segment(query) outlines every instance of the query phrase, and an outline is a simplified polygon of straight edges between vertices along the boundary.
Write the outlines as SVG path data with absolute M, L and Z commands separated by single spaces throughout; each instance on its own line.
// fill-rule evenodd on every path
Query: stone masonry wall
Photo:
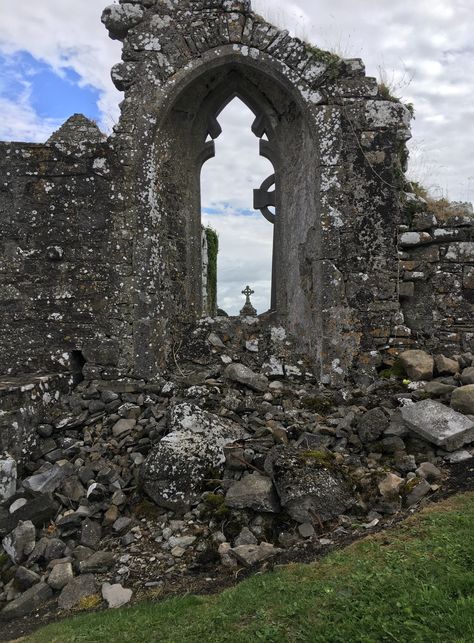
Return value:
M 463 352 L 474 352 L 474 212 L 471 204 L 450 204 L 446 202 L 430 202 L 408 195 L 407 214 L 407 225 L 402 226 L 399 239 L 400 259 L 400 295 L 405 324 L 397 330 L 403 344 L 416 344 L 432 351 L 451 355 Z M 405 326 L 412 331 L 407 334 Z

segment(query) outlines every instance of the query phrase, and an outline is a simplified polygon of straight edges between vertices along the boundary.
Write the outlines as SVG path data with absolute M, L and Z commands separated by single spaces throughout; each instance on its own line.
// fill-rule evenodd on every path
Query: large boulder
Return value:
M 225 447 L 249 436 L 240 426 L 229 420 L 205 411 L 194 405 L 185 403 L 174 406 L 171 412 L 171 432 L 161 440 L 157 447 L 150 453 L 143 466 L 142 477 L 145 491 L 158 505 L 178 511 L 186 511 L 199 500 L 204 480 L 222 471 L 225 463 Z
M 425 400 L 420 402 L 404 406 L 401 411 L 403 419 L 411 431 L 428 441 L 448 451 L 454 451 L 474 440 L 474 422 L 465 416 L 436 401 L 430 400 Z
M 280 508 L 278 498 L 271 479 L 256 473 L 254 473 L 237 482 L 231 487 L 227 493 L 225 501 L 227 506 L 238 509 L 251 509 L 255 511 L 262 512 L 277 513 Z
M 434 358 L 425 352 L 420 350 L 410 350 L 402 353 L 399 357 L 401 363 L 410 379 L 414 381 L 433 380 L 434 362 Z
M 460 368 L 457 360 L 449 358 L 441 354 L 434 357 L 436 370 L 439 375 L 453 375 L 459 372 Z
M 453 393 L 451 399 L 451 406 L 454 410 L 467 415 L 474 415 L 474 384 L 470 384 L 456 389 Z
M 270 453 L 265 463 L 265 468 L 267 472 L 273 479 L 282 506 L 295 521 L 302 523 L 311 523 L 315 520 L 328 521 L 345 512 L 347 508 L 353 504 L 353 499 L 350 492 L 350 486 L 343 473 L 332 460 L 330 455 L 322 452 L 302 451 L 293 448 L 275 447 Z

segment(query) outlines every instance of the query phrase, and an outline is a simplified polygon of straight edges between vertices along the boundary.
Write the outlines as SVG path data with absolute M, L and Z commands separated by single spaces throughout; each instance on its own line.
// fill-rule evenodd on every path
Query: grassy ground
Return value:
M 256 641 L 275 642 L 345 643 L 395 641 L 401 643 L 474 642 L 474 493 L 468 493 L 433 506 L 391 530 L 359 542 L 312 565 L 293 565 L 269 574 L 257 575 L 218 596 L 171 599 L 159 604 L 143 604 L 127 609 L 84 615 L 49 626 L 28 639 L 29 643 L 109 642 L 235 643 Z

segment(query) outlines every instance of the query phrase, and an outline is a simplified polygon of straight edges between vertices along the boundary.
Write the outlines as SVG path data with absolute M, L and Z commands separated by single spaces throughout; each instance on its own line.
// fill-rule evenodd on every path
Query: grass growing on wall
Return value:
M 207 281 L 208 280 L 207 288 L 208 298 L 208 311 L 210 315 L 215 315 L 217 308 L 217 260 L 219 248 L 219 241 L 217 232 L 210 227 L 206 227 L 205 231 L 207 240 L 208 254 Z

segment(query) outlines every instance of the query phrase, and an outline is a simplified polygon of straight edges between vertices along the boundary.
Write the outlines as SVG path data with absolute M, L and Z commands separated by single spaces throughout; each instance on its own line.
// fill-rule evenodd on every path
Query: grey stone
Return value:
M 100 524 L 93 520 L 87 519 L 83 522 L 82 527 L 80 543 L 84 546 L 93 549 L 97 549 L 101 540 L 102 534 L 102 529 Z
M 435 366 L 436 370 L 439 375 L 453 375 L 459 372 L 460 368 L 459 363 L 457 360 L 449 358 L 443 355 L 436 355 L 434 358 Z
M 469 451 L 465 450 L 460 450 L 450 454 L 445 458 L 449 463 L 454 464 L 460 463 L 464 462 L 473 458 L 473 455 Z
M 39 583 L 41 579 L 39 575 L 33 571 L 25 567 L 21 566 L 16 569 L 15 574 L 15 586 L 22 592 Z
M 198 406 L 187 404 L 175 405 L 171 411 L 170 425 L 171 432 L 163 438 L 155 449 L 151 451 L 143 467 L 142 475 L 146 492 L 158 505 L 180 511 L 187 511 L 192 504 L 197 502 L 200 498 L 202 482 L 211 470 L 222 471 L 225 463 L 224 448 L 237 440 L 245 438 L 247 434 L 241 427 L 228 419 L 222 418 L 202 410 Z
M 43 472 L 29 477 L 24 480 L 22 484 L 25 489 L 41 494 L 54 493 L 67 476 L 71 474 L 71 470 L 70 466 L 63 466 L 56 464 Z
M 58 599 L 58 606 L 60 610 L 70 610 L 80 604 L 83 599 L 96 595 L 97 591 L 95 577 L 91 574 L 87 574 L 75 578 L 66 585 L 62 591 Z
M 353 502 L 349 485 L 341 471 L 334 464 L 326 464 L 326 461 L 315 458 L 303 451 L 281 447 L 275 447 L 270 453 L 265 463 L 265 468 L 267 472 L 273 479 L 282 506 L 294 520 L 300 523 L 312 522 L 316 516 L 322 521 L 328 521 L 343 513 Z
M 119 584 L 112 585 L 108 583 L 104 583 L 102 586 L 102 597 L 107 603 L 109 608 L 119 608 L 129 603 L 133 595 L 133 591 L 125 588 Z
M 387 429 L 389 425 L 389 419 L 382 409 L 376 408 L 365 413 L 358 421 L 358 431 L 360 439 L 363 443 L 372 442 L 378 440 Z
M 7 454 L 0 454 L 0 503 L 1 503 L 13 496 L 16 492 L 17 478 L 17 465 L 15 459 Z
M 79 563 L 79 569 L 81 574 L 100 573 L 108 571 L 115 563 L 115 555 L 111 552 L 98 551 Z
M 72 565 L 70 562 L 64 562 L 57 564 L 53 567 L 48 579 L 48 583 L 53 589 L 57 590 L 61 590 L 73 580 L 74 576 Z
M 281 549 L 276 548 L 270 543 L 263 542 L 258 545 L 243 545 L 230 549 L 229 553 L 233 555 L 239 562 L 248 567 L 256 565 L 276 556 L 281 553 Z
M 404 479 L 392 473 L 388 473 L 380 483 L 379 482 L 378 488 L 381 495 L 385 498 L 390 499 L 398 496 L 403 485 L 404 485 L 405 481 Z
M 469 384 L 466 386 L 462 386 L 454 391 L 451 397 L 451 406 L 454 410 L 467 415 L 474 415 L 474 384 Z M 472 437 L 470 441 L 474 441 Z
M 302 538 L 306 538 L 304 539 L 310 538 L 315 535 L 315 530 L 312 524 L 310 523 L 304 523 L 299 525 L 298 530 Z
M 432 483 L 442 478 L 442 473 L 436 466 L 429 462 L 423 462 L 420 466 L 416 471 L 417 477 L 425 479 L 429 482 Z
M 258 392 L 267 392 L 269 383 L 268 378 L 264 375 L 257 374 L 247 367 L 242 364 L 234 363 L 227 366 L 224 372 L 226 378 L 244 385 Z
M 243 545 L 257 545 L 258 543 L 257 539 L 253 533 L 252 533 L 248 527 L 244 527 L 239 534 L 235 540 L 234 546 L 237 547 Z
M 433 381 L 427 383 L 423 389 L 423 391 L 429 395 L 437 397 L 450 396 L 457 387 L 452 385 L 445 384 L 437 381 Z
M 121 419 L 115 423 L 112 430 L 114 437 L 119 438 L 123 437 L 123 436 L 131 431 L 136 425 L 136 419 Z
M 406 496 L 405 501 L 408 507 L 412 506 L 418 502 L 423 498 L 431 491 L 431 486 L 426 480 L 422 479 L 417 481 L 415 486 L 410 489 Z
M 414 404 L 404 406 L 401 411 L 404 420 L 409 428 L 415 433 L 426 440 L 449 451 L 454 451 L 474 440 L 474 421 L 436 401 L 430 400 L 425 400 Z
M 267 477 L 264 477 L 257 473 L 253 473 L 231 486 L 226 495 L 225 502 L 229 507 L 239 509 L 251 509 L 255 511 L 264 512 L 277 513 L 280 509 L 278 498 L 271 479 Z
M 31 521 L 20 522 L 17 527 L 7 536 L 2 541 L 3 548 L 14 564 L 19 564 L 31 554 L 35 546 L 36 536 L 36 531 L 35 527 Z
M 434 360 L 432 356 L 425 352 L 420 350 L 409 350 L 400 354 L 399 358 L 409 378 L 414 381 L 429 380 L 433 379 L 434 364 Z
M 0 614 L 1 619 L 8 621 L 30 615 L 37 609 L 46 603 L 53 595 L 52 589 L 45 583 L 41 582 L 27 590 L 19 597 L 7 605 Z
M 465 385 L 474 385 L 474 367 L 469 367 L 465 369 L 464 369 L 461 374 L 461 382 Z
M 114 522 L 113 526 L 113 530 L 117 533 L 125 533 L 131 525 L 133 521 L 132 520 L 131 518 L 125 517 L 120 517 Z

